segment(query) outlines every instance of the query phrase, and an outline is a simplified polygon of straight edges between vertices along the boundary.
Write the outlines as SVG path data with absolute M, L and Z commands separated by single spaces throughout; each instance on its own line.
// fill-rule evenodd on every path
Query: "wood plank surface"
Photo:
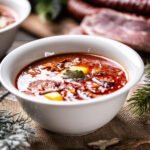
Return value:
M 29 16 L 24 22 L 21 27 L 25 30 L 29 32 L 38 37 L 46 37 L 56 35 L 61 35 L 69 33 L 71 29 L 72 29 L 78 25 L 78 24 L 74 19 L 68 18 L 64 18 L 60 20 L 56 21 L 58 22 L 46 21 L 41 21 L 41 19 L 36 15 L 33 14 Z

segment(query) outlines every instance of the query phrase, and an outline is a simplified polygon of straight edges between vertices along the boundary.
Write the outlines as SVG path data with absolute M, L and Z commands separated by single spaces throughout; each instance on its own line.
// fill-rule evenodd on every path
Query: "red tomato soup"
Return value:
M 0 4 L 0 29 L 2 29 L 8 26 L 9 25 L 14 24 L 12 23 L 16 22 L 17 16 L 17 14 L 10 8 L 4 5 Z
M 44 99 L 56 101 L 76 101 L 85 100 L 108 94 L 116 91 L 125 86 L 127 82 L 127 75 L 125 71 L 121 65 L 114 61 L 104 57 L 91 54 L 74 53 L 70 54 L 62 54 L 48 57 L 34 62 L 24 68 L 18 75 L 16 79 L 16 86 L 18 90 L 27 94 L 28 95 L 32 95 Z

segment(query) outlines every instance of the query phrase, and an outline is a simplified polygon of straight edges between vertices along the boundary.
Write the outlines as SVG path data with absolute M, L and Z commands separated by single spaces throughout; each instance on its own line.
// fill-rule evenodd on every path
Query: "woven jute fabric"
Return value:
M 33 121 L 30 124 L 31 127 L 36 129 L 36 137 L 32 143 L 30 148 L 28 149 L 31 150 L 88 150 L 87 143 L 94 141 L 96 141 L 102 139 L 108 139 L 112 138 L 117 137 L 121 139 L 138 138 L 150 138 L 150 125 L 146 124 L 145 123 L 143 119 L 136 118 L 136 117 L 132 115 L 128 108 L 127 103 L 125 103 L 125 105 L 114 119 L 106 125 L 93 133 L 87 135 L 81 136 L 67 136 L 54 133 L 52 133 L 46 130 L 41 128 L 38 124 Z M 0 104 L 0 109 L 3 110 L 7 110 L 13 113 L 20 113 L 25 117 L 27 117 L 26 113 L 23 111 L 20 105 L 17 101 L 17 100 L 13 95 L 9 94 Z M 142 150 L 150 150 L 150 146 L 148 145 L 144 145 L 138 149 Z

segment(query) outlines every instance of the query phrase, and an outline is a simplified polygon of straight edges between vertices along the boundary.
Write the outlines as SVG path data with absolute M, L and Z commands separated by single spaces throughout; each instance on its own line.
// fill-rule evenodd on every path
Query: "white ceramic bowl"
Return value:
M 15 38 L 17 29 L 18 29 L 18 27 L 28 16 L 30 12 L 31 8 L 29 2 L 26 0 L 0 0 L 0 4 L 2 4 L 12 9 L 17 15 L 17 21 L 14 23 L 2 29 L 0 29 L 0 58 L 6 54 L 6 52 L 9 48 L 13 42 Z
M 98 37 L 94 37 L 79 35 L 69 35 L 67 36 L 59 36 L 47 38 L 31 42 L 20 47 L 13 51 L 5 57 L 1 64 L 0 71 L 0 75 L 2 84 L 12 93 L 16 95 L 23 108 L 31 118 L 37 122 L 43 127 L 51 131 L 66 134 L 74 135 L 85 134 L 93 131 L 103 126 L 111 120 L 117 114 L 124 102 L 127 96 L 129 91 L 140 79 L 143 73 L 144 66 L 142 61 L 140 57 L 135 51 L 121 43 L 109 39 Z M 101 55 L 112 59 L 120 63 L 126 70 L 129 76 L 129 80 L 127 84 L 121 89 L 111 94 L 100 97 L 94 99 L 77 102 L 62 102 L 52 101 L 44 100 L 46 101 L 39 100 L 34 97 L 26 95 L 18 91 L 15 87 L 15 82 L 16 76 L 21 69 L 32 62 L 40 58 L 44 58 L 45 52 L 51 52 L 56 54 L 72 52 L 76 52 L 93 53 L 97 55 Z

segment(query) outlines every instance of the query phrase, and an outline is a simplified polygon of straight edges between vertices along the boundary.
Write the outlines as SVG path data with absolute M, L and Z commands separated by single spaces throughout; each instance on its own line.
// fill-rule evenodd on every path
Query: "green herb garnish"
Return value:
M 65 70 L 67 71 L 62 74 L 64 75 L 63 78 L 68 79 L 82 79 L 86 77 L 84 73 L 82 72 L 84 71 L 78 70 Z

